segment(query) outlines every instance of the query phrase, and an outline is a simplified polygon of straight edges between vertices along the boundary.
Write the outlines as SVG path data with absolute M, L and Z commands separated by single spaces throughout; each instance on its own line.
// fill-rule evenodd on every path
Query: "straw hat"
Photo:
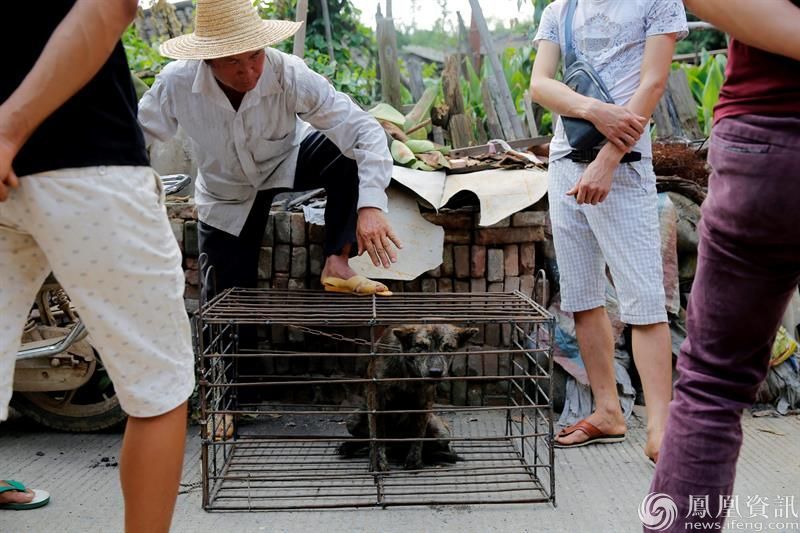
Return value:
M 253 4 L 252 0 L 197 0 L 194 33 L 171 39 L 160 45 L 160 54 L 175 59 L 195 59 L 199 60 L 219 58 L 259 49 L 278 43 L 292 36 L 300 29 L 302 22 L 295 22 L 280 20 L 262 20 Z

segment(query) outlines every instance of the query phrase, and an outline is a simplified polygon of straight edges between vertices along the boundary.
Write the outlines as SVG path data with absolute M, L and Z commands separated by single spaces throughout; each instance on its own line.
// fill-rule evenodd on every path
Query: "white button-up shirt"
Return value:
M 191 140 L 198 167 L 195 197 L 200 221 L 233 235 L 239 235 L 251 209 L 257 192 L 265 189 L 293 187 L 300 143 L 313 127 L 332 141 L 344 155 L 357 161 L 359 177 L 359 207 L 376 207 L 386 211 L 387 201 L 385 190 L 391 178 L 392 162 L 383 129 L 374 118 L 360 108 L 347 96 L 335 90 L 327 80 L 310 70 L 301 59 L 267 47 L 264 71 L 256 87 L 246 94 L 236 111 L 215 80 L 210 67 L 203 61 L 178 61 L 168 64 L 139 103 L 139 119 L 149 148 L 155 138 L 165 143 L 176 134 L 179 125 Z

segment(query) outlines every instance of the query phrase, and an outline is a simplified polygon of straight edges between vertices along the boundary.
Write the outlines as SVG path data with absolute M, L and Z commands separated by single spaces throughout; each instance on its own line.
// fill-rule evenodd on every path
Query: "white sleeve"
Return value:
M 288 64 L 288 80 L 293 85 L 297 96 L 296 105 L 296 112 L 301 119 L 309 123 L 333 142 L 345 156 L 355 160 L 358 166 L 359 184 L 358 208 L 365 207 L 375 207 L 387 211 L 388 202 L 385 191 L 391 179 L 393 162 L 388 148 L 384 130 L 376 120 L 352 101 L 349 97 L 338 91 L 324 78 L 311 70 L 299 59 Z
M 144 134 L 146 147 L 149 149 L 155 139 L 166 142 L 176 135 L 178 127 L 178 123 L 172 111 L 173 107 L 169 96 L 168 83 L 159 75 L 152 86 L 143 96 L 139 103 L 138 120 Z

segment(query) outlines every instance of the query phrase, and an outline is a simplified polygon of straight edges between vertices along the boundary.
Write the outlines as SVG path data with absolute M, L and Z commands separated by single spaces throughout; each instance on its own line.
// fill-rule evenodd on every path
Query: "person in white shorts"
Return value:
M 166 216 L 160 180 L 150 167 L 136 118 L 136 100 L 120 35 L 135 17 L 137 0 L 76 0 L 53 3 L 44 9 L 31 2 L 9 2 L 0 21 L 0 39 L 16 51 L 6 57 L 0 84 L 0 328 L 0 421 L 7 419 L 17 352 L 24 325 L 35 295 L 51 269 L 74 303 L 112 380 L 121 405 L 129 416 L 121 453 L 120 474 L 125 505 L 126 532 L 168 532 L 182 468 L 187 415 L 186 402 L 195 385 L 189 322 L 182 301 L 184 283 L 180 253 Z M 3 490 L 0 503 L 28 504 L 34 495 L 27 490 Z
M 559 118 L 550 148 L 549 195 L 555 248 L 559 264 L 562 310 L 574 312 L 578 342 L 595 399 L 595 410 L 589 417 L 561 431 L 555 440 L 558 447 L 573 447 L 596 443 L 623 441 L 627 429 L 618 398 L 613 367 L 613 340 L 610 322 L 604 307 L 606 266 L 619 295 L 622 320 L 632 326 L 633 355 L 643 383 L 648 417 L 648 435 L 645 453 L 653 462 L 657 460 L 671 396 L 671 348 L 663 286 L 655 177 L 652 167 L 651 142 L 647 124 L 665 88 L 676 40 L 687 34 L 686 16 L 681 0 L 578 0 L 574 15 L 572 41 L 578 59 L 590 63 L 602 79 L 615 104 L 609 104 L 579 94 L 554 78 L 561 58 L 566 55 L 564 34 L 569 0 L 556 0 L 545 9 L 535 40 L 538 49 L 532 73 L 531 90 L 533 99 L 558 115 L 589 120 L 607 139 L 594 150 L 574 150 L 567 140 L 562 122 Z

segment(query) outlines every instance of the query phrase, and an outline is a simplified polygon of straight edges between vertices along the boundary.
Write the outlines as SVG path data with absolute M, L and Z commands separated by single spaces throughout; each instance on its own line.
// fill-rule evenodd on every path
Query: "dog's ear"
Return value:
M 478 328 L 474 327 L 468 328 L 460 328 L 457 332 L 458 346 L 464 346 L 474 335 L 478 333 Z
M 411 345 L 413 341 L 416 330 L 415 326 L 405 326 L 403 327 L 398 327 L 393 329 L 392 332 L 399 341 L 404 349 L 408 349 Z

